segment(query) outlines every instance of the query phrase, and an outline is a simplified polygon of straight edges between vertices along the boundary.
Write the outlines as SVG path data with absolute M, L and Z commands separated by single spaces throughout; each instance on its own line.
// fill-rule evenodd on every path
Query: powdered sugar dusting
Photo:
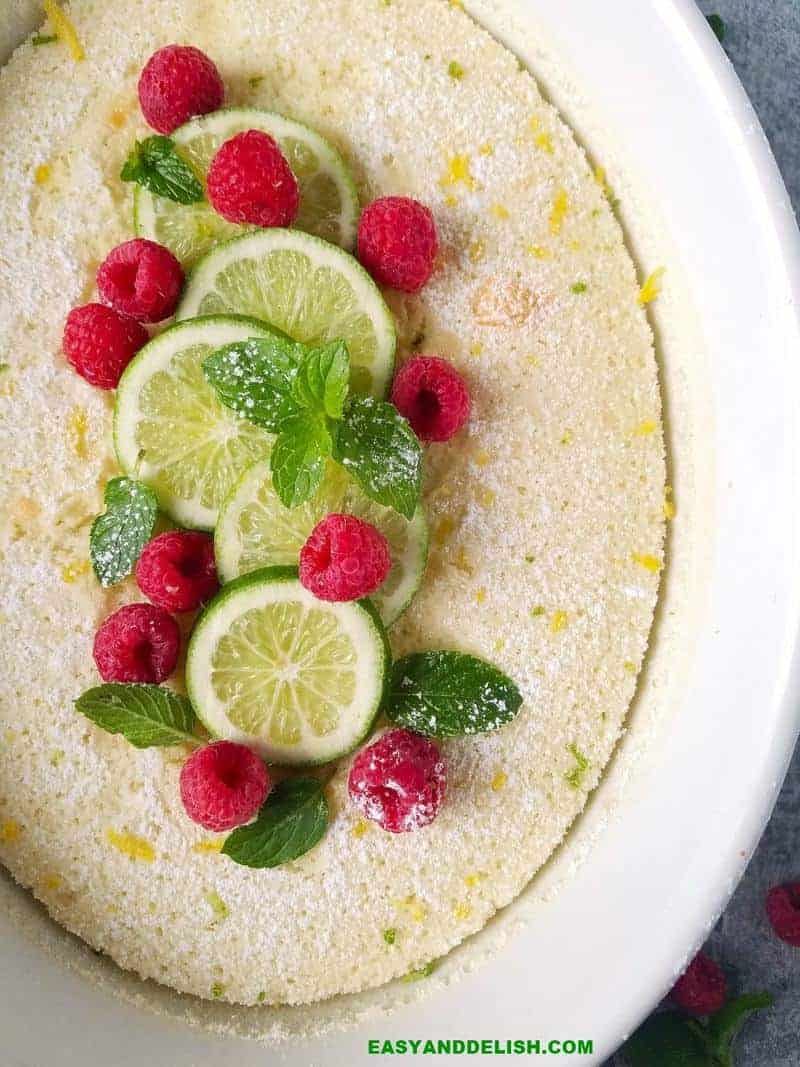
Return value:
M 85 0 L 71 13 L 88 58 L 77 67 L 63 50 L 22 48 L 0 78 L 0 201 L 6 223 L 0 253 L 0 334 L 9 370 L 0 381 L 4 466 L 2 653 L 5 671 L 0 739 L 0 815 L 20 827 L 14 839 L 0 841 L 1 858 L 61 922 L 132 970 L 185 991 L 244 1003 L 305 1001 L 374 986 L 447 952 L 516 895 L 555 848 L 597 781 L 620 732 L 647 642 L 659 576 L 634 562 L 633 554 L 662 558 L 664 484 L 663 435 L 634 433 L 645 420 L 661 423 L 651 335 L 637 298 L 640 285 L 601 185 L 567 130 L 511 56 L 443 0 L 370 0 L 355 13 L 348 2 L 130 0 L 124 18 L 101 0 Z M 333 825 L 317 849 L 282 869 L 250 872 L 202 848 L 209 835 L 188 822 L 180 806 L 177 777 L 186 754 L 177 749 L 140 752 L 90 726 L 72 710 L 73 697 L 96 681 L 89 655 L 93 630 L 103 615 L 136 595 L 131 582 L 104 593 L 89 573 L 67 583 L 62 572 L 86 558 L 88 525 L 101 506 L 101 485 L 114 472 L 108 400 L 75 377 L 58 353 L 62 322 L 71 304 L 92 297 L 94 269 L 112 245 L 131 236 L 130 193 L 116 178 L 134 137 L 145 134 L 135 106 L 135 76 L 153 49 L 176 39 L 207 49 L 226 80 L 229 102 L 269 107 L 310 122 L 343 150 L 365 200 L 377 194 L 411 195 L 431 205 L 443 245 L 434 278 L 419 297 L 389 296 L 399 324 L 401 358 L 416 349 L 450 358 L 469 383 L 474 409 L 468 428 L 450 444 L 429 448 L 425 499 L 434 541 L 423 590 L 392 635 L 396 654 L 434 647 L 459 648 L 495 661 L 519 686 L 526 702 L 514 722 L 496 733 L 444 742 L 449 794 L 435 822 L 410 834 L 390 835 L 371 825 L 364 833 L 346 795 L 347 764 L 327 787 Z M 86 455 L 78 455 L 68 421 L 76 406 L 86 412 Z M 153 854 L 111 846 L 108 830 L 146 842 Z M 224 922 L 211 922 L 207 894 L 213 889 L 229 910 Z M 574 749 L 588 762 L 576 788 Z M 38 185 L 33 171 L 46 163 L 50 177 Z M 453 59 L 465 70 L 460 80 L 446 73 Z M 381 937 L 388 927 L 398 932 L 391 948 Z

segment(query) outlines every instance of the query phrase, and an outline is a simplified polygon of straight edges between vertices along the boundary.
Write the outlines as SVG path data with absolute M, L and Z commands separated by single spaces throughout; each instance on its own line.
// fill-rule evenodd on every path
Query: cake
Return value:
M 244 1005 L 302 1004 L 425 972 L 518 895 L 556 849 L 600 779 L 622 731 L 648 644 L 663 561 L 666 467 L 656 360 L 645 308 L 657 288 L 638 279 L 602 172 L 539 92 L 533 75 L 454 3 L 424 0 L 276 4 L 271 0 L 129 0 L 124 9 L 95 0 L 74 0 L 68 12 L 83 59 L 63 42 L 21 45 L 0 75 L 0 204 L 5 222 L 0 249 L 0 312 L 3 466 L 0 749 L 0 858 L 14 878 L 41 900 L 55 920 L 130 971 L 190 994 Z M 104 589 L 90 569 L 87 539 L 108 479 L 120 473 L 112 441 L 113 394 L 94 389 L 74 373 L 60 350 L 64 320 L 72 307 L 96 298 L 95 271 L 111 247 L 132 237 L 132 189 L 118 177 L 134 143 L 149 135 L 137 101 L 137 79 L 150 54 L 173 41 L 194 46 L 211 56 L 225 81 L 227 105 L 279 112 L 320 132 L 346 160 L 362 204 L 387 195 L 412 197 L 431 208 L 439 234 L 437 269 L 420 295 L 383 290 L 396 324 L 398 364 L 421 352 L 446 358 L 470 386 L 470 423 L 451 442 L 426 448 L 423 505 L 431 537 L 427 571 L 415 598 L 388 631 L 395 658 L 426 648 L 458 649 L 489 660 L 515 681 L 525 702 L 514 720 L 496 731 L 443 740 L 448 795 L 435 821 L 414 833 L 392 834 L 364 818 L 348 797 L 349 754 L 337 763 L 325 788 L 331 821 L 322 840 L 305 855 L 274 869 L 249 869 L 220 854 L 221 839 L 187 819 L 177 783 L 188 751 L 181 746 L 137 749 L 76 713 L 74 699 L 98 681 L 91 654 L 95 629 L 115 608 L 143 598 L 132 578 Z M 182 692 L 181 668 L 170 684 Z

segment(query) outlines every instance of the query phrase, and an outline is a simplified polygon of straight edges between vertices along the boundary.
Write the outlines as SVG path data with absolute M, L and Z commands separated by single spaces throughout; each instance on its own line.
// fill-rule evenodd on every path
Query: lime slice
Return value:
M 268 458 L 258 461 L 243 474 L 222 507 L 215 533 L 215 548 L 218 572 L 223 583 L 264 566 L 297 565 L 300 549 L 316 524 L 332 511 L 352 514 L 369 522 L 382 532 L 389 543 L 392 559 L 392 568 L 385 582 L 371 598 L 385 625 L 390 626 L 409 604 L 421 582 L 427 558 L 428 533 L 424 513 L 420 506 L 409 521 L 392 509 L 371 501 L 338 465 L 331 463 L 317 495 L 302 506 L 289 510 L 282 505 L 273 487 Z
M 145 345 L 124 371 L 118 387 L 114 423 L 114 438 L 118 459 L 125 473 L 150 485 L 156 493 L 162 510 L 183 526 L 211 530 L 216 523 L 219 507 L 240 476 L 254 461 L 270 451 L 271 437 L 262 429 L 236 416 L 230 409 L 222 405 L 203 375 L 202 360 L 219 346 L 268 333 L 266 325 L 243 317 L 214 316 L 172 326 Z
M 355 391 L 382 396 L 387 391 L 393 371 L 396 336 L 393 318 L 378 288 L 356 260 L 338 247 L 297 230 L 275 228 L 256 231 L 218 246 L 201 260 L 190 277 L 176 316 L 182 320 L 201 315 L 233 313 L 252 316 L 271 324 L 301 343 L 318 344 L 340 339 L 347 343 L 353 370 L 352 384 Z
M 359 209 L 356 190 L 343 159 L 328 141 L 309 127 L 272 112 L 244 108 L 221 110 L 195 119 L 174 131 L 172 137 L 184 157 L 203 180 L 214 155 L 223 142 L 243 131 L 253 129 L 264 131 L 277 140 L 298 181 L 300 192 L 300 208 L 295 227 L 347 248 L 354 245 Z M 215 212 L 207 202 L 185 205 L 152 194 L 138 185 L 134 193 L 134 223 L 137 234 L 166 245 L 188 269 L 218 242 L 230 239 L 252 229 L 230 223 Z
M 273 567 L 254 572 L 229 584 L 204 610 L 193 631 L 187 652 L 186 675 L 187 691 L 199 717 L 213 735 L 247 744 L 271 762 L 286 765 L 325 763 L 353 750 L 368 732 L 380 708 L 390 663 L 389 647 L 378 614 L 368 601 L 333 603 L 319 601 L 299 583 L 296 568 Z

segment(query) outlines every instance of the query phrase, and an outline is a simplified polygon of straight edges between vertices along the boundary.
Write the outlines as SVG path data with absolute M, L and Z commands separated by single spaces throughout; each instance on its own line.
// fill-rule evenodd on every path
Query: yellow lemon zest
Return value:
M 662 568 L 662 563 L 658 558 L 650 554 L 634 552 L 631 559 L 636 563 L 652 573 L 658 573 Z
M 507 782 L 507 774 L 502 771 L 498 771 L 495 775 L 491 782 L 491 789 L 495 792 L 502 790 L 505 786 Z
M 87 439 L 88 421 L 87 414 L 84 408 L 80 406 L 75 406 L 70 411 L 67 421 L 67 429 L 72 441 L 72 446 L 78 458 L 84 459 L 88 458 Z
M 61 571 L 61 576 L 63 581 L 68 584 L 72 584 L 80 577 L 88 573 L 90 568 L 90 564 L 88 560 L 82 560 L 73 562 L 64 566 Z
M 641 289 L 638 298 L 638 302 L 641 306 L 645 306 L 653 302 L 661 294 L 661 282 L 663 277 L 666 272 L 666 268 L 660 267 L 648 276 Z
M 220 853 L 224 844 L 224 840 L 215 841 L 211 840 L 203 840 L 196 843 L 192 846 L 192 851 L 199 854 L 216 853 Z
M 652 419 L 646 419 L 641 422 L 634 428 L 633 433 L 636 436 L 646 436 L 654 433 L 657 429 L 657 422 Z
M 554 154 L 554 147 L 551 136 L 549 133 L 543 131 L 535 137 L 535 142 L 536 146 L 546 153 L 552 155 Z
M 465 155 L 454 155 L 449 159 L 446 173 L 440 180 L 439 185 L 444 188 L 456 185 L 462 182 L 470 190 L 474 189 L 475 183 L 470 171 L 469 157 Z
M 43 7 L 55 33 L 62 42 L 66 44 L 74 60 L 78 62 L 85 60 L 85 53 L 73 25 L 58 3 L 53 0 L 43 0 Z
M 107 839 L 111 845 L 132 859 L 152 863 L 155 859 L 155 852 L 151 845 L 144 839 L 128 832 L 119 832 L 109 827 L 106 832 Z
M 550 631 L 555 634 L 564 630 L 568 624 L 568 616 L 566 612 L 562 610 L 557 610 L 552 614 L 550 624 Z
M 551 213 L 549 219 L 550 232 L 555 236 L 561 233 L 563 222 L 570 209 L 570 204 L 568 195 L 566 191 L 562 189 L 556 195 Z

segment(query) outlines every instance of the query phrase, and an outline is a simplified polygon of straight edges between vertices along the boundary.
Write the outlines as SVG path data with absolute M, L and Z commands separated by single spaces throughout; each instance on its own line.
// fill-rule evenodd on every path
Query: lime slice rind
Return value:
M 265 456 L 244 472 L 221 508 L 215 534 L 215 550 L 219 577 L 224 583 L 264 566 L 297 565 L 300 549 L 316 524 L 333 511 L 353 514 L 377 527 L 388 539 L 392 556 L 392 568 L 386 581 L 371 598 L 386 627 L 391 626 L 407 607 L 421 583 L 427 559 L 428 531 L 423 508 L 418 508 L 410 522 L 391 509 L 370 501 L 342 469 L 331 462 L 318 494 L 299 508 L 289 510 L 282 506 L 273 488 L 269 460 Z
M 244 470 L 270 450 L 271 436 L 222 405 L 202 373 L 202 360 L 217 347 L 270 332 L 264 324 L 239 316 L 217 316 L 197 319 L 168 328 L 144 346 L 124 371 L 118 387 L 114 419 L 114 441 L 119 463 L 125 473 L 150 485 L 156 492 L 161 510 L 182 526 L 210 531 L 215 526 L 220 505 Z
M 257 129 L 268 133 L 277 140 L 297 178 L 300 189 L 300 211 L 294 226 L 348 249 L 354 245 L 359 212 L 357 191 L 342 156 L 324 137 L 308 126 L 279 114 L 252 108 L 227 108 L 192 120 L 173 132 L 172 137 L 184 157 L 203 180 L 212 157 L 224 141 L 244 130 Z M 134 224 L 137 235 L 157 241 L 167 246 L 188 269 L 217 243 L 242 235 L 252 229 L 227 222 L 207 203 L 184 205 L 155 196 L 138 185 L 134 191 Z
M 384 397 L 390 385 L 394 369 L 396 332 L 393 318 L 377 286 L 358 262 L 337 246 L 297 230 L 274 228 L 250 233 L 218 245 L 198 263 L 189 279 L 177 312 L 178 321 L 211 314 L 238 314 L 256 318 L 275 327 L 299 342 L 315 345 L 341 339 L 347 343 L 352 369 L 351 382 L 355 391 Z
M 390 659 L 388 643 L 377 612 L 368 601 L 333 603 L 319 601 L 298 582 L 296 568 L 265 568 L 231 582 L 203 611 L 192 633 L 187 654 L 186 673 L 187 691 L 198 715 L 212 735 L 249 745 L 269 762 L 286 766 L 323 765 L 356 749 L 371 728 L 383 701 Z

